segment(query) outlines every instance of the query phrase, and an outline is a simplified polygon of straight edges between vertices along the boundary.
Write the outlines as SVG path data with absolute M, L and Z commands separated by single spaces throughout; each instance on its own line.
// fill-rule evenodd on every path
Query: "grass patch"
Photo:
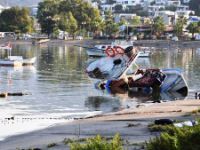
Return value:
M 96 137 L 85 139 L 87 140 L 83 143 L 82 143 L 75 141 L 71 143 L 70 144 L 70 150 L 123 150 L 122 141 L 122 140 L 119 134 L 116 134 L 112 139 L 108 141 L 107 139 L 102 137 L 99 135 L 96 136 Z
M 152 124 L 148 125 L 148 130 L 149 128 L 150 132 L 173 132 L 174 128 L 174 126 L 172 125 L 161 125 Z
M 57 146 L 57 144 L 55 143 L 51 143 L 47 145 L 47 148 L 51 148 Z
M 173 127 L 175 126 L 170 126 L 156 127 L 156 130 L 163 131 L 160 136 L 157 137 L 152 139 L 148 142 L 146 144 L 146 149 L 149 150 L 199 150 L 200 148 L 200 125 L 195 125 L 197 126 L 188 127 L 190 126 L 185 126 L 181 128 Z M 154 125 L 153 127 L 155 127 Z
M 200 113 L 200 108 L 196 110 L 194 110 L 190 113 L 192 114 L 196 114 Z

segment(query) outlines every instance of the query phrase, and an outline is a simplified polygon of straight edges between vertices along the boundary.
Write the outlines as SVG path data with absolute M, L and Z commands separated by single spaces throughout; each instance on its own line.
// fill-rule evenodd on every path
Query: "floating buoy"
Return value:
M 5 98 L 8 96 L 8 93 L 4 92 L 5 93 L 0 93 L 0 97 Z
M 20 92 L 15 93 L 11 93 L 3 92 L 5 93 L 0 93 L 0 97 L 2 98 L 6 98 L 8 96 L 18 96 L 31 95 L 31 94 Z

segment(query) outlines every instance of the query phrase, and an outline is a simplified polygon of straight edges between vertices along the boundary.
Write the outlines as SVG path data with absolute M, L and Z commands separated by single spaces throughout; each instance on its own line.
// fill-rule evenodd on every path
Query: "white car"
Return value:
M 173 36 L 175 37 L 172 37 L 172 41 L 179 41 L 177 36 Z
M 77 35 L 76 40 L 83 40 L 83 37 L 82 36 L 78 36 Z

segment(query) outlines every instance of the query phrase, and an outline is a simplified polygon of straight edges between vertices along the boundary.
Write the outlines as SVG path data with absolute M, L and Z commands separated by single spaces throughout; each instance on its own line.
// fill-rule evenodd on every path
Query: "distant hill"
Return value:
M 31 6 L 36 5 L 40 2 L 44 0 L 0 0 L 0 5 L 5 6 Z

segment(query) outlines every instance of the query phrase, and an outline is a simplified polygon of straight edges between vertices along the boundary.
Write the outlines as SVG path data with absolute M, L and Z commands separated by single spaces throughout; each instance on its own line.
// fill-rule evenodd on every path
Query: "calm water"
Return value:
M 28 95 L 20 97 L 9 97 L 0 99 L 0 131 L 1 133 L 6 130 L 0 137 L 26 132 L 24 128 L 20 128 L 21 124 L 29 126 L 32 123 L 31 129 L 27 128 L 27 131 L 36 129 L 73 118 L 96 114 L 96 113 L 116 111 L 128 106 L 134 107 L 139 103 L 147 102 L 152 100 L 150 96 L 132 95 L 130 98 L 130 94 L 113 96 L 94 89 L 94 85 L 90 80 L 85 73 L 85 69 L 89 61 L 91 61 L 87 56 L 85 50 L 77 47 L 59 46 L 46 46 L 18 45 L 14 45 L 12 55 L 22 55 L 24 58 L 37 57 L 36 65 L 32 67 L 12 68 L 0 67 L 0 92 L 26 92 Z M 200 88 L 198 82 L 200 79 L 200 49 L 188 49 L 182 50 L 175 48 L 166 50 L 155 50 L 150 58 L 142 58 L 137 61 L 138 65 L 145 68 L 149 67 L 158 68 L 182 68 L 184 72 L 184 75 L 189 86 L 189 94 L 187 98 L 194 98 L 194 92 Z M 161 95 L 161 100 L 167 100 L 182 99 L 181 95 L 173 94 L 165 94 Z M 6 118 L 14 116 L 15 120 L 9 120 Z M 5 55 L 3 52 L 1 56 Z

